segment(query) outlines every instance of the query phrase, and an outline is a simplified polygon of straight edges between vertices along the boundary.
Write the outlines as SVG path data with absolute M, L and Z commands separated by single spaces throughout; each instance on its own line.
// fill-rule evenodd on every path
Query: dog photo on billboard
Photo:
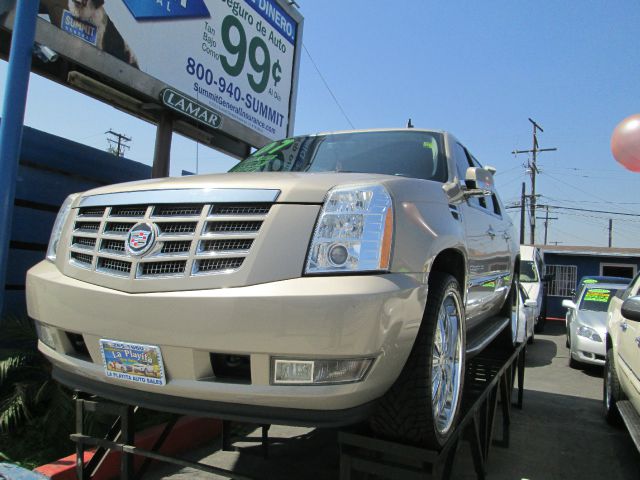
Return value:
M 137 68 L 139 68 L 136 57 L 108 15 L 104 8 L 104 0 L 68 0 L 68 8 L 71 14 L 76 18 L 82 21 L 93 25 L 97 28 L 96 47 L 124 61 Z

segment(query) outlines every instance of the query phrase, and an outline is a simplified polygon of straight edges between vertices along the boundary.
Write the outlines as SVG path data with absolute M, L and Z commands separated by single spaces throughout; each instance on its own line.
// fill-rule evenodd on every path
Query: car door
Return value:
M 615 350 L 618 357 L 616 364 L 623 367 L 619 369 L 619 378 L 625 385 L 627 390 L 634 389 L 640 396 L 640 322 L 624 318 L 620 312 L 619 306 L 615 311 L 616 319 L 610 324 L 612 329 L 617 329 L 615 336 L 617 349 Z M 620 302 L 621 303 L 628 298 L 640 294 L 640 275 L 638 275 L 624 294 Z
M 468 327 L 472 328 L 494 310 L 499 297 L 504 298 L 504 276 L 505 240 L 502 235 L 503 228 L 500 222 L 500 218 L 493 213 L 493 203 L 490 208 L 491 196 L 467 198 L 461 205 L 463 223 L 466 232 L 469 273 L 467 292 L 466 314 Z M 456 142 L 454 146 L 458 176 L 463 184 L 466 176 L 466 169 L 474 166 L 481 167 L 479 163 L 474 163 L 473 158 L 462 145 Z

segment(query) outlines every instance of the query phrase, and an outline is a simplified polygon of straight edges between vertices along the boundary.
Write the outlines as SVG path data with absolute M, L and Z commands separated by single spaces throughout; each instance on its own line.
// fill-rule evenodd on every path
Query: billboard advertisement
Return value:
M 75 41 L 90 45 L 165 84 L 163 91 L 153 93 L 158 102 L 212 128 L 225 129 L 225 122 L 228 118 L 267 139 L 283 138 L 292 132 L 292 116 L 296 85 L 302 18 L 294 8 L 279 0 L 109 0 L 41 0 L 42 16 Z M 204 107 L 196 112 L 198 104 Z

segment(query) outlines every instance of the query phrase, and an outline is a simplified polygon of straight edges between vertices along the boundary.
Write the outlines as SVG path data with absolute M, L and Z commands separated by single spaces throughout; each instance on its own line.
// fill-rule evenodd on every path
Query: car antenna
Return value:
M 409 118 L 407 123 L 407 127 L 405 128 L 414 128 L 414 125 L 412 123 L 411 118 Z

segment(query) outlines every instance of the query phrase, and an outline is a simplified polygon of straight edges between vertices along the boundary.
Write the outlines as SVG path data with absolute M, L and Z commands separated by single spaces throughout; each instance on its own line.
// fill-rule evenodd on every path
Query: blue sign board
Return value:
M 209 18 L 210 14 L 203 0 L 122 0 L 136 20 L 157 20 L 179 18 Z

